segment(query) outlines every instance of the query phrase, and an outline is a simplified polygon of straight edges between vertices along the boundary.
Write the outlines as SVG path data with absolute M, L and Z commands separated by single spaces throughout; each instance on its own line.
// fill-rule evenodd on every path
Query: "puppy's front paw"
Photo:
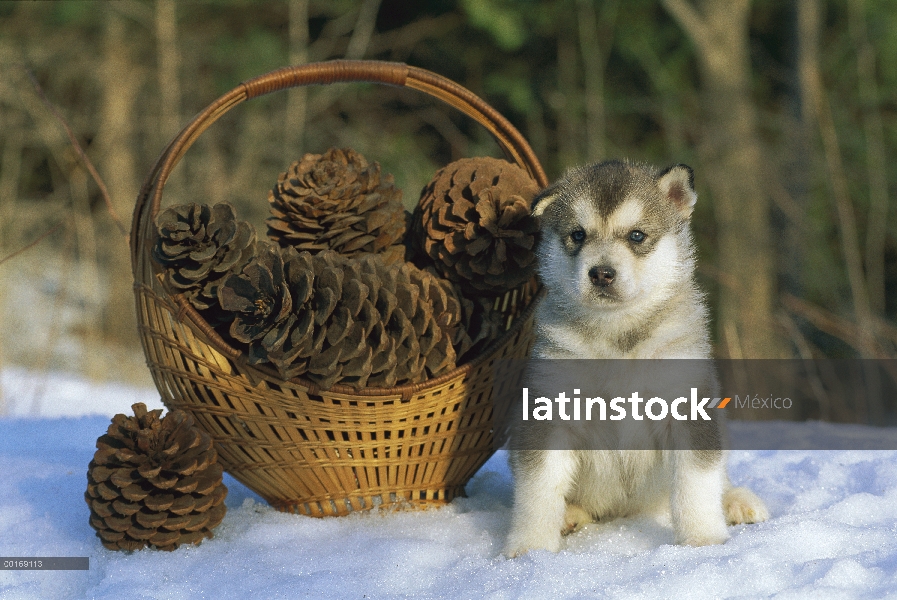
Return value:
M 503 553 L 507 558 L 515 558 L 523 555 L 532 550 L 539 550 L 543 549 L 551 552 L 555 552 L 559 551 L 561 544 L 561 538 L 559 530 L 552 536 L 540 536 L 532 531 L 512 531 L 504 548 Z
M 747 488 L 741 487 L 728 489 L 723 496 L 723 506 L 728 525 L 758 523 L 769 519 L 769 513 L 763 501 Z
M 511 559 L 517 558 L 527 553 L 531 549 L 522 547 L 513 547 L 508 544 L 503 551 L 503 555 L 508 558 Z
M 725 543 L 729 538 L 728 532 L 722 531 L 712 531 L 692 532 L 689 534 L 677 534 L 676 539 L 677 544 L 693 546 L 698 546 L 719 545 Z
M 722 510 L 702 510 L 692 510 L 684 516 L 689 518 L 680 519 L 679 523 L 674 525 L 677 544 L 693 546 L 702 546 L 723 544 L 729 539 L 729 535 Z
M 568 504 L 565 510 L 564 523 L 564 527 L 560 533 L 564 536 L 571 534 L 579 530 L 586 524 L 593 522 L 591 515 L 580 506 L 573 504 Z

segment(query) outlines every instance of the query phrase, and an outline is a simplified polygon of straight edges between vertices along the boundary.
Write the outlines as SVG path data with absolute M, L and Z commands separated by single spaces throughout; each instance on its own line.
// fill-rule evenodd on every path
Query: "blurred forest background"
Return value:
M 111 213 L 128 226 L 138 188 L 162 149 L 193 115 L 241 81 L 285 65 L 347 57 L 402 61 L 448 76 L 487 100 L 523 131 L 552 179 L 574 164 L 619 157 L 666 165 L 682 162 L 694 167 L 699 198 L 694 225 L 699 248 L 700 277 L 713 309 L 717 355 L 736 357 L 897 357 L 897 215 L 891 201 L 897 188 L 897 170 L 891 168 L 897 144 L 897 4 L 886 0 L 383 0 L 120 0 L 113 2 L 0 2 L 0 261 L 51 231 L 36 245 L 0 264 L 0 365 L 72 370 L 95 378 L 150 383 L 136 335 L 127 244 Z M 267 212 L 266 194 L 281 171 L 304 153 L 349 145 L 394 174 L 410 208 L 433 173 L 454 158 L 501 153 L 483 129 L 459 113 L 412 90 L 351 84 L 298 90 L 263 97 L 234 110 L 200 137 L 165 188 L 168 203 L 230 201 L 260 225 Z M 42 95 L 58 110 L 106 183 L 111 209 Z

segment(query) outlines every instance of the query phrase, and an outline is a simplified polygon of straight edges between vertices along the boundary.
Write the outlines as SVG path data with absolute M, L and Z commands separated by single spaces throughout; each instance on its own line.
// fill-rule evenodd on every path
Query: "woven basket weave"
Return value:
M 223 468 L 279 510 L 315 516 L 342 515 L 380 505 L 398 503 L 422 506 L 445 503 L 462 493 L 466 483 L 493 452 L 493 417 L 501 417 L 509 406 L 493 405 L 493 360 L 501 358 L 523 358 L 530 350 L 533 308 L 540 289 L 535 279 L 497 299 L 496 305 L 505 317 L 507 331 L 478 357 L 442 376 L 419 384 L 357 390 L 339 384 L 326 391 L 300 377 L 285 382 L 270 368 L 249 365 L 244 355 L 224 341 L 184 298 L 163 288 L 150 255 L 155 233 L 154 220 L 159 211 L 165 182 L 184 153 L 211 124 L 238 104 L 258 96 L 299 86 L 343 82 L 369 82 L 408 87 L 430 94 L 475 119 L 492 133 L 510 159 L 529 172 L 540 186 L 546 186 L 546 176 L 527 142 L 506 119 L 470 91 L 436 74 L 403 64 L 373 61 L 334 61 L 281 69 L 240 84 L 197 115 L 167 147 L 148 176 L 137 199 L 131 234 L 131 249 L 139 330 L 148 365 L 166 407 L 185 410 L 213 437 Z

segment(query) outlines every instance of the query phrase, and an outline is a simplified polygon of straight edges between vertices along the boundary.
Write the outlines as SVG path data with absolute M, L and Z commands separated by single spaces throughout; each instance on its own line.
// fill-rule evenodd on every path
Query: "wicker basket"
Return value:
M 261 95 L 298 86 L 344 82 L 370 82 L 409 87 L 434 96 L 478 121 L 493 134 L 510 159 L 528 171 L 543 188 L 547 178 L 528 144 L 506 119 L 468 90 L 431 72 L 398 63 L 370 61 L 335 61 L 282 69 L 240 84 L 196 116 L 167 147 L 148 176 L 137 199 L 132 228 L 131 248 L 139 329 L 149 368 L 166 407 L 185 410 L 212 435 L 222 464 L 229 473 L 280 510 L 316 516 L 338 515 L 398 502 L 421 506 L 444 503 L 461 494 L 466 483 L 493 452 L 492 417 L 501 417 L 508 407 L 493 405 L 492 364 L 495 359 L 526 357 L 531 344 L 532 314 L 539 288 L 535 279 L 498 299 L 497 305 L 506 317 L 507 331 L 475 359 L 442 376 L 419 384 L 357 390 L 339 384 L 324 392 L 306 379 L 281 380 L 273 369 L 249 365 L 242 353 L 223 340 L 182 296 L 170 293 L 159 282 L 151 255 L 155 216 L 159 213 L 165 181 L 184 153 L 212 123 L 238 104 Z

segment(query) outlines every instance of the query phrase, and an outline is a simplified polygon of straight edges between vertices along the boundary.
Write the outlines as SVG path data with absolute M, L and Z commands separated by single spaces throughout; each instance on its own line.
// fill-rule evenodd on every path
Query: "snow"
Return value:
M 730 456 L 730 473 L 735 484 L 751 486 L 767 503 L 773 518 L 764 524 L 730 527 L 731 539 L 724 545 L 699 548 L 675 546 L 669 522 L 655 518 L 625 519 L 590 525 L 566 539 L 566 547 L 561 553 L 533 552 L 512 561 L 499 555 L 508 527 L 513 487 L 505 452 L 497 452 L 467 486 L 467 496 L 439 509 L 424 511 L 385 510 L 339 518 L 318 519 L 280 513 L 226 474 L 228 513 L 212 539 L 171 553 L 145 550 L 129 554 L 105 550 L 94 535 L 83 498 L 87 465 L 112 415 L 141 400 L 152 408 L 161 406 L 155 391 L 118 385 L 96 385 L 68 375 L 33 376 L 27 370 L 5 370 L 0 375 L 5 414 L 0 421 L 0 557 L 90 556 L 90 571 L 0 571 L 0 600 L 70 598 L 494 598 L 897 598 L 897 451 L 822 451 L 792 450 L 737 451 Z M 776 424 L 775 436 L 812 437 L 820 428 L 801 424 Z M 733 424 L 734 438 L 757 425 Z M 841 427 L 826 425 L 827 436 Z

